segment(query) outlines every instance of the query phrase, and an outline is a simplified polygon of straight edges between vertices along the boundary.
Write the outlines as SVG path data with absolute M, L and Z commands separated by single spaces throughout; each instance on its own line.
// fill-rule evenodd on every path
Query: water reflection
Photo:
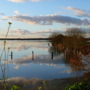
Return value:
M 87 50 L 87 47 L 86 50 L 84 50 L 80 49 L 80 51 L 78 48 L 78 50 L 70 48 L 71 49 L 66 49 L 62 47 L 62 44 L 54 45 L 52 43 L 52 45 L 49 50 L 50 54 L 51 53 L 53 52 L 55 56 L 60 55 L 63 53 L 64 55 L 64 59 L 62 59 L 66 62 L 64 63 L 67 64 L 71 67 L 72 71 L 81 71 L 79 70 L 86 71 L 88 69 L 89 72 L 90 70 L 90 50 Z
M 9 77 L 18 77 L 35 78 L 51 79 L 56 78 L 63 78 L 70 77 L 81 76 L 83 73 L 82 69 L 83 70 L 88 66 L 84 65 L 86 63 L 81 61 L 84 61 L 75 57 L 77 56 L 72 57 L 71 56 L 69 60 L 66 60 L 64 55 L 64 50 L 62 48 L 60 49 L 54 47 L 50 47 L 52 46 L 48 44 L 50 42 L 46 41 L 8 41 L 7 44 L 6 48 L 8 53 L 6 54 L 8 54 L 8 60 L 4 60 L 4 56 L 1 62 L 7 64 L 8 64 L 9 69 L 8 74 Z M 3 41 L 0 41 L 0 50 L 2 49 L 3 43 Z M 32 52 L 33 50 L 34 58 L 35 59 L 32 59 Z M 54 58 L 52 59 L 51 53 L 53 52 L 53 54 Z M 8 52 L 8 48 L 9 48 L 9 52 Z M 13 53 L 13 54 L 11 53 L 12 51 Z M 10 57 L 12 56 L 13 58 Z M 0 73 L 1 75 L 1 71 Z M 0 52 L 1 54 L 1 51 Z

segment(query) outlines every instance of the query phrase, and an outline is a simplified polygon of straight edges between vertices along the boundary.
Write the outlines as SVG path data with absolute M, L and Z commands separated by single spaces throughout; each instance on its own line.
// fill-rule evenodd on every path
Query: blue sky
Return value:
M 8 22 L 11 21 L 12 23 L 11 29 L 9 35 L 9 37 L 46 37 L 53 32 L 60 31 L 60 32 L 65 31 L 66 28 L 73 27 L 85 27 L 90 28 L 90 9 L 89 11 L 90 5 L 89 6 L 90 0 L 56 0 L 1 0 L 0 3 L 0 24 L 1 22 L 0 29 L 0 34 L 2 38 L 5 33 L 6 33 L 8 25 Z

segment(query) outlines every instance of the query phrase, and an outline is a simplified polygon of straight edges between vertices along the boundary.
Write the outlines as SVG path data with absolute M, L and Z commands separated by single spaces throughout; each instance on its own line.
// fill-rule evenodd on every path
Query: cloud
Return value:
M 7 0 L 9 1 L 17 3 L 26 2 L 30 0 Z
M 21 22 L 29 24 L 45 25 L 52 25 L 56 23 L 62 24 L 73 25 L 78 25 L 78 26 L 82 25 L 86 25 L 86 26 L 90 25 L 90 19 L 89 18 L 83 19 L 75 17 L 61 15 L 55 14 L 44 15 L 40 16 L 42 15 L 38 16 L 31 16 L 26 14 L 22 14 L 18 11 L 17 10 L 15 11 L 14 12 L 15 15 L 13 16 L 4 16 L 3 15 L 2 20 L 12 20 Z M 78 12 L 78 16 L 82 16 L 81 15 L 81 13 L 84 13 L 78 10 L 75 11 Z M 71 9 L 72 11 L 72 8 L 68 8 Z M 85 14 L 82 15 L 83 17 Z
M 18 30 L 13 30 L 9 33 L 13 33 L 19 35 L 27 35 L 31 34 L 30 31 L 23 29 L 16 29 Z
M 64 33 L 60 30 L 62 29 L 55 29 L 57 30 L 53 29 L 42 30 L 36 31 L 32 31 L 31 33 L 31 31 L 27 29 L 28 30 L 24 29 L 17 29 L 15 30 L 11 30 L 10 34 L 13 35 L 11 34 L 16 35 L 45 35 L 48 34 L 46 35 L 56 32 Z M 64 31 L 64 28 L 63 29 Z
M 1 21 L 5 20 L 3 18 L 5 14 L 4 13 L 0 13 L 0 21 Z
M 0 16 L 4 16 L 5 14 L 4 13 L 0 13 Z
M 29 24 L 33 24 L 46 25 L 51 25 L 55 23 L 69 24 L 70 26 L 70 24 L 79 25 L 86 24 L 84 25 L 89 25 L 90 23 L 87 19 L 83 19 L 83 20 L 78 18 L 67 16 L 57 15 L 53 15 L 39 16 L 35 16 L 23 15 L 20 15 L 16 16 L 9 17 L 12 18 L 14 20 L 21 22 L 23 22 Z
M 46 34 L 54 32 L 54 30 L 48 29 L 49 30 L 44 30 L 33 32 L 31 33 L 34 34 Z
M 63 34 L 64 31 L 64 28 L 59 28 L 61 29 L 48 29 L 44 30 L 46 29 L 40 30 L 35 30 L 35 31 L 27 29 L 15 29 L 10 31 L 8 35 L 8 38 L 13 38 L 11 37 L 15 38 L 17 37 L 18 38 L 33 38 L 33 37 L 37 38 L 41 38 L 46 37 L 47 38 L 51 33 L 58 32 Z M 2 39 L 4 35 L 3 33 L 0 37 L 2 37 Z M 22 46 L 26 49 L 27 47 Z M 61 31 L 62 29 L 63 31 Z
M 0 19 L 2 20 L 6 20 L 10 19 L 10 16 L 4 16 Z
M 32 32 L 32 34 L 42 34 L 42 35 L 46 34 L 50 34 L 56 32 L 60 32 L 61 34 L 61 30 L 59 29 L 54 30 L 56 29 L 46 29 L 48 30 L 43 30 L 35 32 Z
M 77 15 L 81 15 L 84 14 L 84 10 L 83 10 L 76 8 L 70 7 L 65 8 L 68 10 L 70 10 L 74 11 Z
M 8 1 L 17 3 L 28 2 L 30 1 L 35 2 L 44 1 L 42 0 L 8 0 Z
M 21 15 L 21 13 L 17 10 L 15 10 L 14 13 L 16 15 Z
M 76 8 L 72 7 L 67 7 L 64 9 L 70 10 L 74 12 L 76 16 L 85 17 L 90 17 L 90 11 L 88 11 Z
M 16 67 L 15 65 L 15 69 L 17 69 L 22 65 L 27 65 L 31 63 L 33 63 L 37 64 L 35 63 L 40 64 L 45 64 L 49 66 L 57 66 L 55 67 L 59 66 L 56 64 L 61 64 L 62 63 L 63 64 L 64 63 L 63 58 L 64 57 L 62 53 L 60 56 L 55 56 L 53 62 L 51 59 L 50 55 L 36 55 L 34 56 L 34 60 L 32 60 L 32 56 L 28 55 L 30 56 L 26 56 L 19 58 L 12 60 L 14 61 L 10 60 L 6 61 L 4 60 L 5 65 L 6 63 L 10 64 L 14 63 L 12 64 L 19 65 Z
M 37 2 L 42 1 L 44 0 L 30 0 L 33 2 Z
M 24 14 L 17 10 L 16 10 L 12 13 L 14 13 L 14 16 L 28 16 L 28 14 Z
M 10 35 L 14 34 L 12 35 L 19 35 L 17 36 L 25 35 L 23 36 L 27 35 L 25 36 L 30 35 L 41 35 L 50 34 L 54 32 L 60 32 L 60 30 L 54 30 L 50 29 L 38 31 L 34 31 L 33 33 L 33 31 L 31 32 L 28 30 L 22 29 L 19 29 L 15 30 L 10 30 L 12 31 L 8 34 Z

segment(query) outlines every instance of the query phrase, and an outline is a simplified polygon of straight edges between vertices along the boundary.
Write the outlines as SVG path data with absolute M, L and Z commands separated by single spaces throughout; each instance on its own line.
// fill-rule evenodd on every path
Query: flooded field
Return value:
M 22 41 L 8 41 L 6 42 L 6 46 L 4 51 L 3 51 L 4 44 L 4 42 L 2 41 L 0 41 L 0 55 L 2 54 L 2 50 L 3 52 L 3 57 L 2 55 L 0 63 L 2 64 L 0 68 L 0 78 L 2 78 L 3 77 L 2 72 L 2 68 L 4 64 L 5 66 L 5 71 L 8 79 L 9 78 L 13 78 L 17 77 L 26 78 L 33 79 L 31 78 L 48 79 L 54 79 L 74 77 L 78 77 L 82 76 L 82 75 L 90 70 L 90 56 L 82 56 L 82 57 L 81 61 L 77 61 L 76 59 L 75 63 L 78 65 L 73 65 L 73 62 L 71 61 L 67 62 L 64 57 L 64 54 L 62 52 L 59 54 L 53 53 L 56 55 L 53 55 L 53 59 L 52 60 L 52 55 L 50 42 L 43 40 L 45 41 L 41 41 L 26 40 Z M 77 63 L 82 63 L 80 64 Z

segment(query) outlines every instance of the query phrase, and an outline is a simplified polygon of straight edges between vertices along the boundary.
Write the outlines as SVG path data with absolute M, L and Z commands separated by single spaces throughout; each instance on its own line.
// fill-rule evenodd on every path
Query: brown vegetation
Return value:
M 77 70 L 83 69 L 84 66 L 83 65 L 81 61 L 81 57 L 82 55 L 86 55 L 90 54 L 90 42 L 87 42 L 87 41 L 84 36 L 85 32 L 78 28 L 71 28 L 67 30 L 65 34 L 65 35 L 60 34 L 58 33 L 54 33 L 51 35 L 49 39 L 52 44 L 52 47 L 57 48 L 57 50 L 59 50 L 64 53 L 64 57 L 66 60 L 66 62 L 70 63 L 73 68 L 75 69 L 79 69 Z M 75 65 L 77 68 L 74 67 Z

